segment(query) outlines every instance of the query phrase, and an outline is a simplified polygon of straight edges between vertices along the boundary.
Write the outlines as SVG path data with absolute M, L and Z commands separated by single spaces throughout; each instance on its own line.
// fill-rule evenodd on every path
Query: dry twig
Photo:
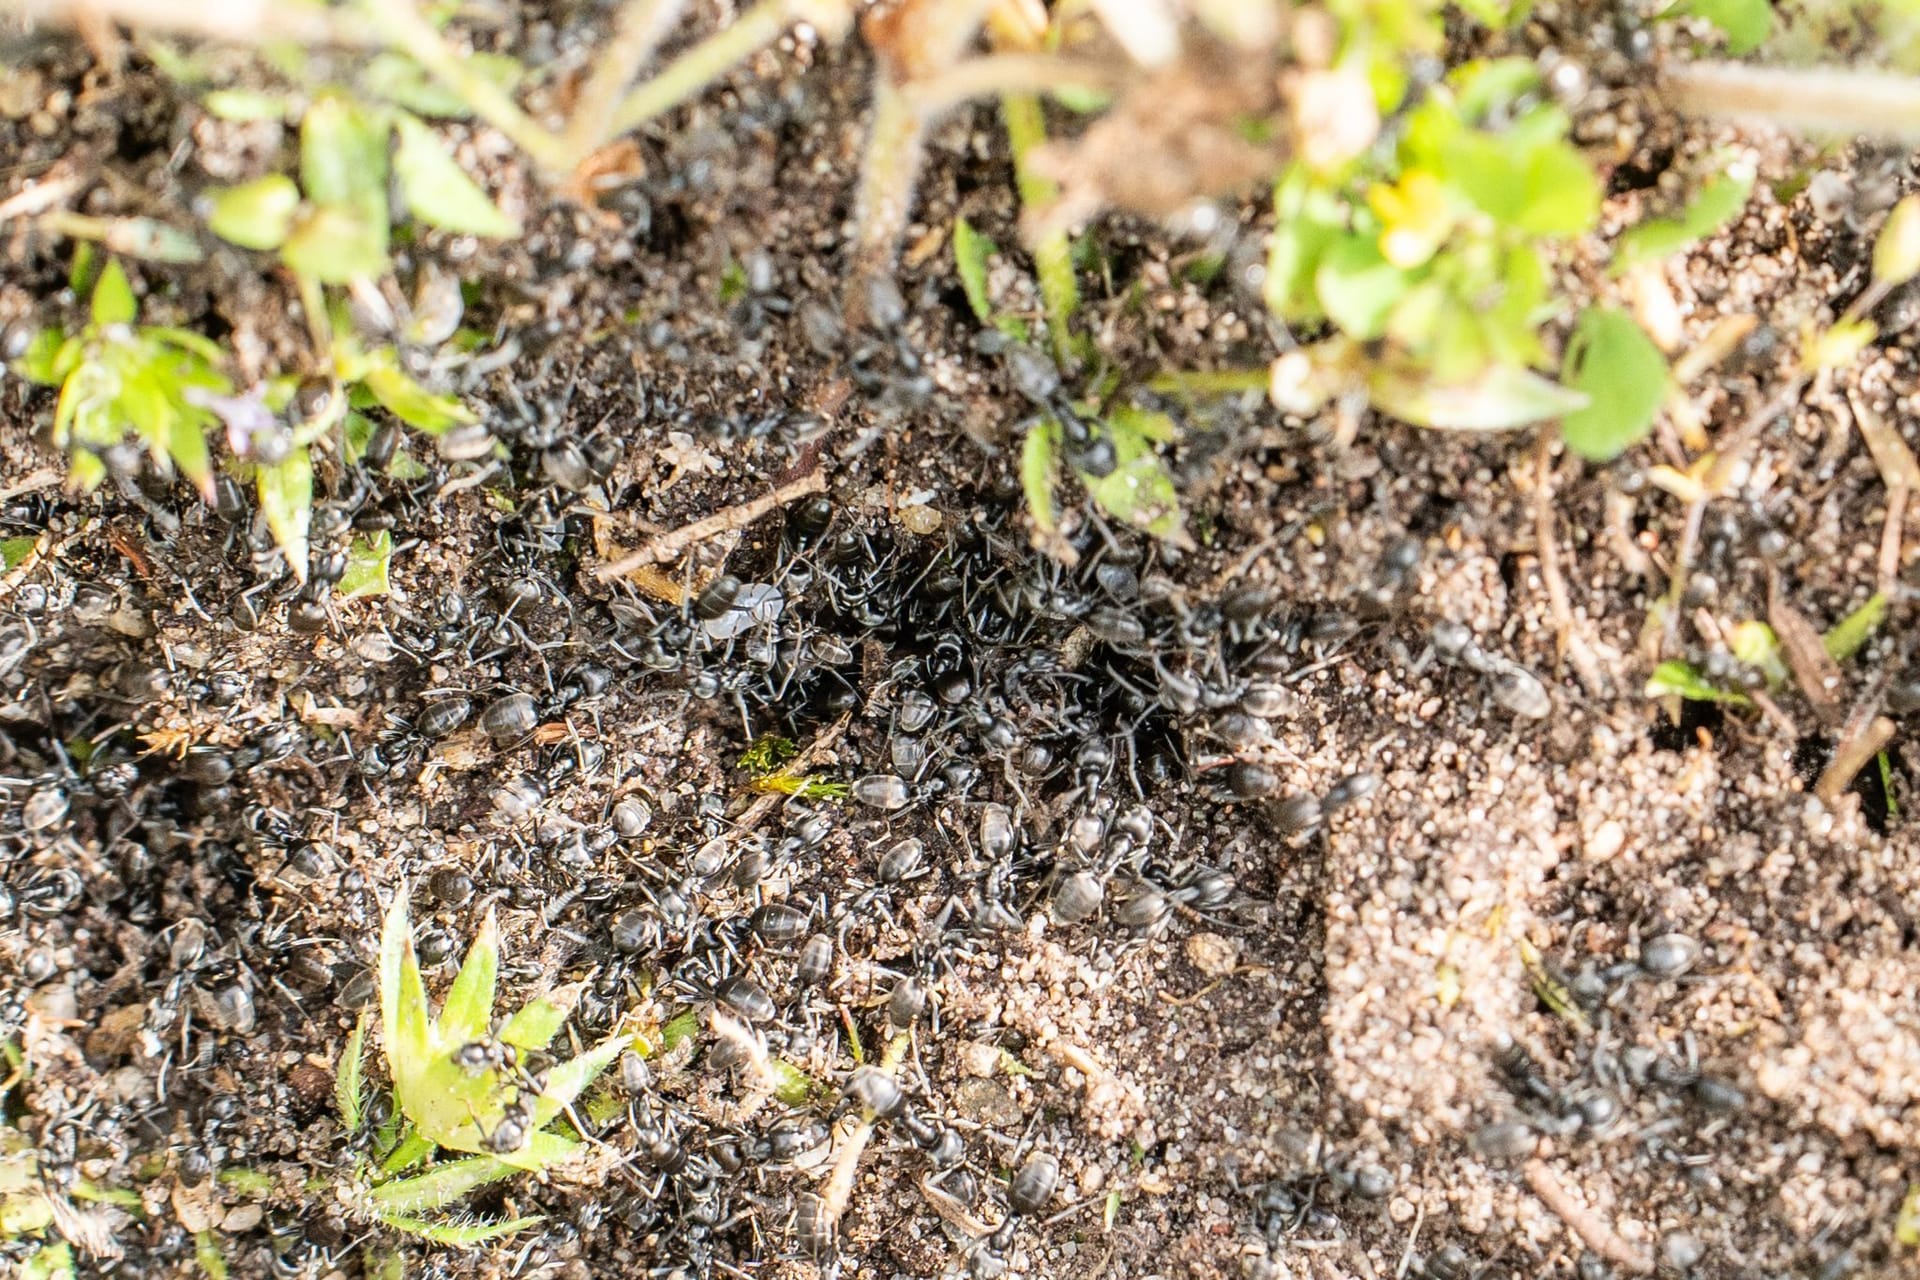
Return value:
M 1538 1159 L 1531 1159 L 1523 1167 L 1523 1176 L 1533 1193 L 1569 1227 L 1587 1248 L 1634 1274 L 1652 1274 L 1655 1269 L 1654 1260 L 1647 1252 L 1624 1239 L 1591 1210 L 1574 1198 L 1549 1165 Z
M 674 559 L 685 549 L 715 535 L 745 528 L 773 510 L 803 496 L 824 491 L 826 483 L 822 472 L 815 470 L 768 493 L 692 522 L 654 539 L 610 564 L 601 565 L 594 572 L 601 581 L 621 577 L 640 567 Z

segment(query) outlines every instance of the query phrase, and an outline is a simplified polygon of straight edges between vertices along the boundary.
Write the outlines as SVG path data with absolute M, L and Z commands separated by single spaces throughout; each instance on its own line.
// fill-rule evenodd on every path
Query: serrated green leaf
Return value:
M 36 536 L 22 536 L 0 540 L 0 572 L 10 572 L 26 561 L 34 552 L 40 542 Z
M 1059 427 L 1051 418 L 1034 423 L 1029 429 L 1023 445 L 1020 471 L 1022 486 L 1029 510 L 1037 526 L 1046 533 L 1057 529 L 1057 517 L 1053 494 Z
M 337 1064 L 334 1086 L 334 1099 L 344 1128 L 351 1135 L 361 1128 L 364 1116 L 364 1046 L 368 1017 L 363 1013 L 350 1033 Z
M 282 259 L 290 269 L 324 284 L 345 284 L 382 275 L 388 267 L 389 232 L 384 207 L 375 216 L 363 206 L 331 204 L 314 208 L 295 218 L 280 250 Z
M 414 1077 L 429 1064 L 432 1044 L 432 1026 L 427 997 L 414 948 L 408 909 L 408 885 L 403 881 L 396 892 L 384 922 L 379 960 L 380 996 L 384 1049 L 397 1087 Z
M 310 457 L 306 449 L 294 449 L 282 463 L 256 468 L 256 486 L 262 511 L 269 528 L 298 579 L 304 582 L 309 549 L 308 534 L 312 513 L 313 471 Z
M 389 573 L 393 547 L 392 534 L 383 529 L 368 535 L 357 535 L 349 545 L 347 566 L 335 589 L 342 600 L 387 596 L 391 589 Z
M 579 1143 L 553 1132 L 535 1132 L 518 1151 L 499 1154 L 498 1159 L 522 1172 L 538 1173 L 563 1163 L 572 1157 L 581 1148 Z M 539 1109 L 536 1101 L 536 1115 Z
M 385 211 L 388 167 L 388 132 L 378 117 L 339 93 L 322 94 L 308 109 L 302 121 L 300 166 L 301 185 L 308 199 L 318 205 L 356 206 Z
M 441 1245 L 457 1248 L 472 1248 L 538 1225 L 543 1219 L 537 1215 L 501 1221 L 448 1222 L 434 1223 L 399 1215 L 379 1214 L 379 1220 L 390 1228 Z
M 230 1188 L 241 1195 L 264 1199 L 276 1191 L 279 1184 L 272 1175 L 255 1169 L 242 1167 L 222 1169 L 217 1176 L 221 1186 Z M 139 1197 L 135 1195 L 135 1202 L 139 1204 Z
M 1888 610 L 1888 600 L 1883 593 L 1876 592 L 1873 596 L 1850 613 L 1824 635 L 1823 645 L 1828 655 L 1836 662 L 1844 661 L 1856 655 L 1885 620 Z
M 434 132 L 415 118 L 401 113 L 395 119 L 399 142 L 393 165 L 407 206 L 420 219 L 445 231 L 497 238 L 515 237 L 521 231 L 518 222 L 506 215 L 449 155 Z
M 1670 696 L 1677 696 L 1687 700 L 1712 702 L 1733 706 L 1749 706 L 1751 701 L 1743 694 L 1723 689 L 1713 684 L 1687 663 L 1679 661 L 1667 661 L 1657 666 L 1644 690 L 1645 696 L 1654 698 Z
M 1705 19 L 1721 30 L 1727 37 L 1727 52 L 1737 58 L 1751 52 L 1767 40 L 1772 30 L 1774 15 L 1771 0 L 1687 0 L 1670 9 L 1663 16 L 1695 16 Z
M 1494 431 L 1508 430 L 1561 416 L 1585 407 L 1590 402 L 1584 393 L 1568 389 L 1528 369 L 1504 365 L 1492 365 L 1473 381 L 1447 384 L 1435 383 L 1418 368 L 1384 363 L 1368 370 L 1368 391 L 1374 405 L 1382 411 L 1416 425 L 1453 430 Z
M 1564 384 L 1589 396 L 1589 404 L 1564 416 L 1561 429 L 1567 446 L 1589 460 L 1608 461 L 1647 436 L 1669 390 L 1669 368 L 1665 357 L 1628 313 L 1613 308 L 1590 308 L 1581 314 L 1568 346 L 1563 371 Z
M 442 1208 L 489 1184 L 514 1176 L 522 1170 L 491 1156 L 477 1156 L 436 1165 L 425 1173 L 384 1183 L 368 1192 L 368 1199 L 378 1213 L 410 1216 Z
M 496 989 L 499 958 L 499 932 L 495 913 L 489 910 L 448 993 L 437 1024 L 437 1038 L 446 1046 L 456 1046 L 485 1038 L 490 1029 Z
M 130 283 L 117 259 L 109 258 L 94 287 L 91 299 L 91 315 L 93 323 L 98 326 L 132 323 L 137 314 L 137 303 Z
M 209 92 L 202 99 L 202 104 L 210 114 L 224 120 L 240 123 L 282 119 L 287 113 L 289 103 L 287 97 L 261 91 L 242 89 L 222 89 Z
M 546 1050 L 561 1029 L 574 1004 L 577 988 L 561 993 L 566 998 L 554 999 L 552 995 L 534 998 L 513 1014 L 499 1034 L 500 1040 L 521 1050 L 534 1051 Z
M 976 231 L 966 218 L 956 217 L 953 228 L 953 245 L 956 267 L 969 305 L 979 322 L 990 323 L 992 310 L 987 281 L 988 261 L 997 248 L 990 239 Z
M 455 426 L 471 423 L 478 420 L 459 400 L 449 395 L 438 395 L 427 391 L 399 368 L 390 347 L 371 354 L 363 374 L 363 382 L 381 406 L 408 425 L 432 435 L 438 435 Z
M 248 183 L 217 189 L 209 196 L 208 226 L 216 235 L 243 248 L 265 251 L 277 249 L 287 240 L 301 199 L 299 190 L 291 178 L 281 174 L 271 174 Z

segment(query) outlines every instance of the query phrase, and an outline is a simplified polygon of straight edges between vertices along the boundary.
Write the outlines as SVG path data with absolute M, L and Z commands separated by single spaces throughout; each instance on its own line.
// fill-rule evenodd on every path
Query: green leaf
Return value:
M 141 328 L 142 337 L 158 341 L 198 356 L 209 365 L 217 366 L 225 360 L 226 352 L 219 344 L 201 334 L 173 327 L 148 325 Z M 231 389 L 223 381 L 221 388 L 223 393 Z
M 782 1059 L 775 1057 L 769 1059 L 768 1065 L 775 1080 L 774 1095 L 781 1102 L 792 1107 L 804 1106 L 814 1091 L 815 1083 L 806 1073 Z
M 1373 404 L 1384 412 L 1416 425 L 1452 430 L 1503 431 L 1559 417 L 1587 406 L 1586 394 L 1566 388 L 1528 369 L 1498 364 L 1490 366 L 1475 380 L 1444 384 L 1432 382 L 1419 367 L 1381 363 L 1368 371 L 1368 391 Z
M 378 221 L 385 222 L 388 151 L 387 130 L 375 115 L 335 92 L 322 95 L 310 106 L 302 122 L 300 168 L 302 186 L 308 199 L 318 205 L 358 206 L 383 212 Z
M 509 1019 L 499 1034 L 499 1040 L 522 1050 L 544 1051 L 557 1035 L 574 1005 L 577 988 L 569 988 L 530 1000 Z
M 1654 698 L 1670 696 L 1677 696 L 1687 700 L 1712 702 L 1732 706 L 1750 706 L 1750 700 L 1741 693 L 1722 689 L 1714 685 L 1687 663 L 1679 661 L 1667 661 L 1657 666 L 1645 689 L 1645 696 Z
M 288 100 L 283 96 L 254 90 L 236 89 L 221 89 L 208 92 L 202 99 L 202 104 L 209 113 L 220 119 L 236 122 L 251 122 L 282 119 L 287 114 Z
M 1562 430 L 1567 446 L 1589 460 L 1608 461 L 1646 436 L 1668 393 L 1669 370 L 1665 357 L 1628 313 L 1613 308 L 1590 308 L 1581 314 L 1567 349 L 1562 375 L 1566 384 L 1589 397 L 1590 404 L 1563 417 Z
M 1823 645 L 1828 655 L 1836 662 L 1844 661 L 1857 654 L 1884 621 L 1888 611 L 1888 601 L 1884 593 L 1876 593 L 1830 629 L 1823 638 Z
M 1627 230 L 1620 238 L 1615 270 L 1617 274 L 1647 262 L 1662 261 L 1716 232 L 1745 209 L 1755 178 L 1743 168 L 1710 178 L 1677 218 L 1648 220 Z
M 1382 336 L 1395 305 L 1406 295 L 1410 282 L 1410 275 L 1386 261 L 1373 240 L 1352 236 L 1333 243 L 1314 275 L 1316 293 L 1324 313 L 1347 335 L 1365 342 Z
M 214 495 L 214 469 L 206 431 L 207 421 L 205 414 L 185 410 L 185 405 L 171 410 L 167 416 L 164 441 L 164 449 L 172 464 L 193 483 L 205 500 L 212 502 Z
M 380 1221 L 391 1228 L 434 1243 L 456 1248 L 471 1248 L 533 1227 L 544 1219 L 535 1215 L 507 1220 L 433 1223 L 400 1215 L 380 1214 Z
M 1903 1246 L 1910 1247 L 1920 1246 L 1920 1183 L 1910 1185 L 1896 1215 L 1893 1231 L 1896 1242 Z
M 308 555 L 308 534 L 312 510 L 313 472 L 309 453 L 303 449 L 296 449 L 278 465 L 257 467 L 256 485 L 262 511 L 277 543 L 284 552 L 297 578 L 304 582 Z
M 24 379 L 46 387 L 59 385 L 71 369 L 70 364 L 63 368 L 63 354 L 78 355 L 79 343 L 71 343 L 59 329 L 49 328 L 38 331 L 30 341 L 26 351 L 13 364 L 14 371 Z
M 517 1151 L 500 1155 L 502 1161 L 523 1172 L 537 1173 L 566 1161 L 579 1150 L 580 1144 L 553 1132 L 537 1132 L 532 1134 L 525 1145 Z M 537 1117 L 541 1109 L 537 1099 L 534 1108 Z
M 334 1095 L 343 1126 L 350 1135 L 360 1129 L 364 1114 L 364 1044 L 368 1018 L 363 1012 L 347 1040 L 336 1068 Z
M 219 1235 L 213 1229 L 198 1231 L 194 1236 L 196 1261 L 209 1280 L 228 1280 L 229 1272 L 221 1247 Z
M 1029 509 L 1037 526 L 1046 533 L 1057 529 L 1057 518 L 1053 494 L 1059 427 L 1052 419 L 1043 419 L 1030 427 L 1023 445 L 1020 473 L 1023 489 Z
M 449 395 L 438 395 L 428 392 L 399 368 L 391 348 L 384 348 L 371 354 L 363 376 L 364 385 L 384 408 L 405 423 L 429 434 L 438 435 L 454 426 L 471 423 L 478 420 L 460 401 Z
M 383 530 L 354 538 L 349 546 L 347 567 L 336 587 L 341 600 L 388 595 L 391 589 L 389 574 L 393 545 L 391 533 Z
M 18 1274 L 19 1280 L 75 1280 L 78 1274 L 70 1245 L 61 1241 L 40 1246 L 25 1259 Z
M 448 154 L 434 132 L 414 117 L 402 114 L 395 117 L 399 143 L 393 164 L 407 206 L 422 220 L 445 231 L 497 238 L 518 236 L 520 224 L 501 211 Z
M 21 536 L 0 540 L 0 572 L 10 572 L 26 561 L 33 554 L 40 540 L 34 536 Z
M 435 80 L 416 62 L 398 53 L 386 51 L 372 59 L 361 74 L 361 82 L 372 95 L 423 116 L 446 118 L 468 118 L 473 112 L 467 100 Z M 462 69 L 476 74 L 504 90 L 511 90 L 525 76 L 525 70 L 518 61 L 506 55 L 477 52 L 462 54 Z
M 82 493 L 90 493 L 99 488 L 107 477 L 106 466 L 96 453 L 83 449 L 72 454 L 69 463 L 69 485 Z
M 580 1093 L 631 1045 L 631 1037 L 616 1035 L 590 1050 L 552 1068 L 544 1090 L 534 1102 L 533 1117 L 537 1128 L 543 1126 L 578 1097 Z
M 94 288 L 91 299 L 91 315 L 94 325 L 101 326 L 132 323 L 137 314 L 137 303 L 129 281 L 117 260 L 110 257 Z
M 1762 673 L 1769 684 L 1776 686 L 1785 682 L 1790 675 L 1778 637 L 1770 625 L 1759 620 L 1746 620 L 1735 625 L 1728 634 L 1728 648 L 1740 662 Z
M 1569 144 L 1558 142 L 1534 150 L 1524 171 L 1526 201 L 1515 224 L 1522 231 L 1541 236 L 1575 236 L 1591 230 L 1597 221 L 1602 193 L 1599 180 L 1591 164 Z
M 1873 280 L 1884 287 L 1894 287 L 1905 283 L 1920 272 L 1920 197 L 1909 195 L 1900 200 L 1889 214 L 1876 240 L 1873 255 Z
M 1169 416 L 1124 406 L 1111 412 L 1105 422 L 1114 444 L 1116 467 L 1108 476 L 1097 478 L 1081 476 L 1091 497 L 1103 510 L 1160 538 L 1179 544 L 1189 542 L 1173 481 L 1153 443 L 1170 439 L 1174 431 Z
M 438 1144 L 415 1129 L 409 1129 L 404 1138 L 395 1145 L 382 1162 L 381 1169 L 383 1173 L 390 1174 L 401 1172 L 430 1158 L 438 1148 Z M 397 1126 L 406 1119 L 397 1107 L 396 1114 L 388 1121 L 389 1125 Z
M 953 246 L 956 265 L 968 302 L 978 321 L 984 324 L 990 322 L 992 311 L 987 282 L 988 260 L 997 248 L 990 239 L 978 233 L 965 217 L 956 217 L 953 228 Z
M 490 1030 L 497 982 L 499 955 L 499 935 L 496 915 L 489 910 L 448 993 L 437 1024 L 437 1036 L 444 1045 L 456 1046 L 485 1038 Z
M 389 235 L 384 206 L 375 215 L 365 207 L 346 204 L 330 204 L 317 207 L 296 218 L 281 248 L 281 257 L 288 267 L 323 284 L 349 284 L 356 280 L 378 277 L 387 270 Z
M 287 238 L 300 202 L 300 193 L 292 179 L 282 174 L 271 174 L 248 183 L 218 189 L 211 194 L 208 225 L 216 235 L 244 248 L 263 251 L 277 249 Z
M 477 1156 L 437 1165 L 423 1174 L 384 1183 L 368 1192 L 368 1200 L 379 1214 L 413 1215 L 445 1207 L 482 1187 L 515 1175 L 521 1170 L 491 1156 Z
M 1691 16 L 1703 18 L 1715 25 L 1727 36 L 1727 53 L 1737 57 L 1751 52 L 1765 42 L 1771 33 L 1774 17 L 1771 0 L 1687 0 L 1668 10 L 1662 17 Z
M 408 911 L 408 885 L 403 881 L 395 890 L 394 899 L 384 921 L 379 962 L 380 998 L 385 1052 L 397 1086 L 427 1067 L 431 1052 L 432 1027 L 426 994 L 415 953 Z
M 687 1009 L 671 1019 L 660 1028 L 662 1051 L 671 1051 L 681 1043 L 697 1035 L 699 1028 L 699 1017 L 696 1010 Z

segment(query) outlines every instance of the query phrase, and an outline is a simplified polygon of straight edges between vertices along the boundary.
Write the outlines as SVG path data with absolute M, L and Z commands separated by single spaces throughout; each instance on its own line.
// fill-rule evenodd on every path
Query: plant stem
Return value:
M 1032 249 L 1056 359 L 1064 369 L 1075 361 L 1070 321 L 1078 306 L 1078 292 L 1069 239 L 1065 231 L 1050 231 Z M 1023 212 L 1052 204 L 1059 194 L 1056 183 L 1033 172 L 1030 153 L 1046 142 L 1045 121 L 1038 97 L 1029 93 L 1006 94 L 1002 99 L 1002 111 L 1012 152 L 1017 187 Z
M 369 25 L 391 46 L 408 56 L 471 108 L 475 115 L 497 129 L 538 164 L 550 172 L 562 172 L 566 167 L 566 149 L 561 139 L 539 125 L 519 107 L 505 91 L 470 68 L 468 64 L 420 14 L 411 0 L 361 0 L 357 8 Z
M 1920 139 L 1920 78 L 1842 67 L 1787 68 L 1704 62 L 1672 66 L 1662 75 L 1662 92 L 1681 113 L 1701 118 L 1770 124 L 1797 131 L 1908 140 Z
M 566 151 L 574 167 L 614 137 L 613 121 L 623 92 L 685 9 L 685 0 L 628 0 L 620 12 L 616 33 L 600 55 L 589 78 L 578 97 L 564 137 Z
M 792 0 L 762 0 L 733 23 L 681 54 L 663 70 L 627 95 L 614 111 L 607 138 L 622 135 L 692 98 L 733 67 L 776 41 L 794 16 Z
M 1202 371 L 1169 371 L 1158 374 L 1148 380 L 1147 389 L 1159 394 L 1198 396 L 1229 395 L 1251 391 L 1265 393 L 1273 377 L 1270 370 L 1261 368 Z
M 892 263 L 899 240 L 907 224 L 922 153 L 922 142 L 927 119 L 907 90 L 883 75 L 873 81 L 873 104 L 855 205 L 856 239 L 853 270 L 848 281 L 848 312 L 858 314 L 865 307 L 860 285 L 873 274 L 886 272 Z

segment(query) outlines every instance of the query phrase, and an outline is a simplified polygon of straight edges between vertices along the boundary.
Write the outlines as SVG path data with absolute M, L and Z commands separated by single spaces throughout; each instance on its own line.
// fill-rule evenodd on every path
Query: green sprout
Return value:
M 72 335 L 50 328 L 35 335 L 12 366 L 25 380 L 60 389 L 53 424 L 54 444 L 71 452 L 73 485 L 90 492 L 110 475 L 106 458 L 130 439 L 143 446 L 163 474 L 182 473 L 210 498 L 215 474 L 207 434 L 217 420 L 205 397 L 229 395 L 232 385 L 218 369 L 225 357 L 218 345 L 197 334 L 166 326 L 136 326 L 138 305 L 131 283 L 117 260 L 109 259 L 93 285 L 88 322 Z
M 470 948 L 436 1018 L 431 1010 L 414 947 L 404 885 L 384 919 L 379 965 L 382 1042 L 396 1102 L 391 1128 L 376 1137 L 377 1166 L 362 1166 L 362 1206 L 370 1218 L 391 1228 L 454 1247 L 471 1246 L 523 1229 L 538 1219 L 431 1218 L 486 1184 L 559 1166 L 581 1149 L 581 1142 L 548 1128 L 633 1040 L 622 1033 L 555 1067 L 538 1087 L 515 1067 L 518 1053 L 545 1051 L 561 1030 L 573 1002 L 566 992 L 534 998 L 495 1029 L 493 1007 L 500 958 L 497 922 L 490 913 Z M 365 1117 L 363 1062 L 365 1025 L 351 1035 L 336 1070 L 335 1099 L 347 1128 L 359 1129 Z M 438 1150 L 467 1153 L 462 1159 L 431 1161 Z
M 278 173 L 211 192 L 207 200 L 207 223 L 216 235 L 246 249 L 276 252 L 295 275 L 324 284 L 345 284 L 386 273 L 391 227 L 395 212 L 389 204 L 389 171 L 409 211 L 426 224 L 451 232 L 496 238 L 518 235 L 519 227 L 458 166 L 422 119 L 399 107 L 366 104 L 331 90 L 316 97 L 301 119 L 300 182 Z

